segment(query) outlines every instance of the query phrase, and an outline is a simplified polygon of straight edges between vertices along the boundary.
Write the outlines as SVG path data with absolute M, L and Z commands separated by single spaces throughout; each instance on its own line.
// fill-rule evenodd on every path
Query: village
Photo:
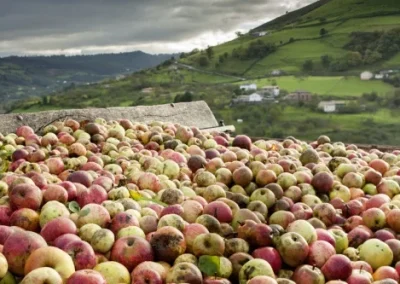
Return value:
M 315 111 L 320 111 L 326 113 L 338 113 L 351 103 L 355 103 L 356 101 L 351 99 L 345 100 L 322 100 L 319 94 L 310 92 L 306 90 L 297 90 L 288 93 L 282 91 L 278 85 L 268 85 L 260 87 L 255 83 L 246 84 L 240 85 L 241 95 L 235 96 L 232 100 L 231 105 L 244 104 L 278 103 L 283 102 L 287 104 L 309 104 L 317 102 Z M 360 74 L 360 80 L 364 81 L 375 80 L 383 80 L 396 73 L 400 72 L 399 70 L 383 70 L 378 72 L 364 71 Z M 273 70 L 271 73 L 272 76 L 280 76 L 283 72 L 279 70 Z

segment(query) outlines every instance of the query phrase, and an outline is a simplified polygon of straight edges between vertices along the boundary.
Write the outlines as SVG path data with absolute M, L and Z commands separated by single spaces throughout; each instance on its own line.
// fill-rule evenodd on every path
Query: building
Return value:
M 307 102 L 312 100 L 313 99 L 313 95 L 309 92 L 300 90 L 293 92 L 284 97 L 283 99 L 288 101 L 303 102 Z
M 273 70 L 271 73 L 272 76 L 279 76 L 283 74 L 283 71 L 281 70 Z
M 150 87 L 148 88 L 144 88 L 140 91 L 143 93 L 147 93 L 147 94 L 155 92 L 154 91 L 154 89 Z
M 380 80 L 384 79 L 385 76 L 384 75 L 379 73 L 380 74 L 375 74 L 374 78 L 378 80 Z
M 241 84 L 240 89 L 246 91 L 255 90 L 253 91 L 257 90 L 257 85 L 253 83 L 253 84 L 242 85 Z
M 264 94 L 269 94 L 275 96 L 273 97 L 279 96 L 280 92 L 280 90 L 279 86 L 264 86 L 263 88 L 262 86 L 261 92 Z
M 121 74 L 119 75 L 118 75 L 114 78 L 117 80 L 121 80 L 126 78 L 126 76 Z
M 238 98 L 233 99 L 233 103 L 261 103 L 264 99 L 265 98 L 261 95 L 257 93 L 254 93 L 250 95 L 243 95 L 236 97 Z
M 251 33 L 253 36 L 260 37 L 270 34 L 269 33 L 268 31 L 261 31 L 259 32 L 253 32 Z
M 374 78 L 374 74 L 372 72 L 368 71 L 365 71 L 360 74 L 360 79 L 363 80 L 370 80 Z
M 347 105 L 347 101 L 321 101 L 318 105 L 318 109 L 322 110 L 326 113 L 330 113 L 338 111 L 341 108 Z

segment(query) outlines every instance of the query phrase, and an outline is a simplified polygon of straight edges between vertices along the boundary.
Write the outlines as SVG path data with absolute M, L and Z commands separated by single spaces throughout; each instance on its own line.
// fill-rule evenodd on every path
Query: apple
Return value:
M 19 184 L 12 188 L 9 194 L 10 201 L 10 205 L 14 210 L 24 208 L 28 208 L 36 211 L 40 208 L 43 198 L 41 190 L 37 186 L 30 184 Z
M 296 268 L 296 269 L 293 274 L 292 279 L 298 284 L 303 284 L 313 283 L 324 284 L 325 282 L 325 278 L 320 269 L 314 266 L 308 265 L 309 264 L 305 264 Z
M 167 283 L 175 283 L 179 282 L 188 283 L 199 284 L 203 283 L 203 278 L 200 270 L 195 265 L 191 263 L 183 262 L 184 263 L 179 263 L 173 266 L 167 274 Z
M 306 240 L 299 234 L 295 232 L 289 232 L 280 236 L 277 246 L 277 248 L 284 262 L 288 265 L 292 267 L 296 267 L 305 261 L 308 255 L 309 251 L 309 247 Z
M 87 242 L 80 240 L 72 240 L 67 243 L 62 248 L 72 259 L 77 270 L 88 269 L 92 269 L 96 264 L 96 256 L 94 251 L 92 247 Z
M 167 273 L 167 269 L 161 264 L 156 262 L 148 261 L 144 261 L 139 264 L 139 265 L 135 267 L 131 274 L 132 279 L 132 283 L 143 284 L 162 284 L 166 281 Z
M 93 235 L 90 243 L 93 248 L 96 252 L 102 253 L 106 253 L 111 250 L 114 244 L 115 238 L 114 234 L 111 230 L 105 229 L 102 229 L 95 231 Z
M 55 247 L 41 247 L 32 252 L 26 261 L 24 271 L 25 275 L 41 267 L 49 267 L 54 269 L 60 275 L 64 283 L 75 271 L 75 267 L 73 262 L 70 256 L 65 252 Z
M 247 261 L 241 268 L 239 272 L 239 283 L 241 284 L 245 284 L 249 282 L 246 282 L 257 276 L 268 276 L 274 278 L 275 278 L 275 275 L 272 268 L 268 262 L 262 259 L 254 259 Z
M 395 268 L 388 266 L 382 266 L 375 270 L 374 274 L 373 272 L 373 277 L 374 281 L 376 281 L 388 279 L 392 279 L 396 281 L 397 282 L 399 282 L 400 278 L 398 273 Z
M 337 254 L 339 255 L 332 255 L 326 262 L 321 269 L 322 272 L 325 277 L 325 279 L 330 280 L 338 279 L 342 280 L 346 280 L 351 274 L 352 270 L 351 262 L 346 256 Z
M 3 253 L 7 260 L 10 272 L 17 275 L 24 275 L 24 270 L 25 264 L 29 256 L 36 250 L 43 247 L 47 247 L 46 241 L 38 234 L 33 232 L 25 231 L 14 231 L 6 240 L 3 247 Z
M 111 252 L 110 259 L 118 262 L 126 266 L 129 271 L 132 271 L 136 266 L 145 261 L 153 261 L 154 257 L 153 250 L 149 242 L 142 238 L 138 237 L 125 237 L 117 240 L 114 245 Z
M 54 269 L 49 267 L 40 267 L 30 272 L 24 277 L 20 283 L 25 284 L 35 283 L 42 284 L 49 283 L 60 284 L 64 283 L 63 280 L 62 276 Z
M 329 243 L 325 241 L 321 240 L 318 240 L 309 245 L 309 252 L 307 260 L 308 264 L 310 264 L 319 268 L 322 268 L 323 266 L 331 256 L 336 254 L 336 251 L 334 247 Z
M 393 259 L 393 253 L 389 246 L 385 243 L 377 239 L 369 239 L 362 244 L 359 249 L 360 253 L 360 260 L 365 261 L 375 270 L 382 266 L 388 266 L 392 263 Z
M 170 226 L 165 226 L 167 227 L 162 227 L 152 234 L 150 241 L 152 247 L 156 258 L 157 259 L 171 263 L 181 254 L 185 252 L 186 248 L 186 244 L 184 236 L 180 231 L 175 228 Z
M 271 266 L 275 274 L 279 274 L 278 273 L 282 266 L 282 262 L 281 257 L 276 249 L 272 247 L 264 247 L 256 249 L 255 249 L 252 254 L 253 257 L 259 259 L 263 259 L 267 261 Z
M 94 268 L 94 270 L 100 273 L 106 281 L 106 283 L 110 283 L 129 284 L 131 283 L 131 279 L 130 274 L 126 267 L 119 263 L 114 261 L 108 261 L 97 264 Z
M 110 221 L 110 215 L 108 211 L 102 206 L 97 204 L 88 204 L 83 207 L 79 212 L 78 220 L 77 221 L 77 225 L 79 228 L 86 224 L 90 223 L 99 225 L 101 227 L 105 227 Z
M 221 256 L 224 254 L 225 248 L 225 244 L 224 240 L 220 235 L 213 233 L 207 233 L 199 235 L 194 239 L 193 246 L 193 251 L 194 255 L 198 256 L 205 255 L 214 255 Z
M 106 284 L 106 281 L 102 274 L 98 272 L 91 269 L 85 269 L 74 272 L 70 277 L 69 277 L 66 283 L 69 284 L 78 284 L 82 283 L 89 284 Z
M 0 251 L 0 279 L 4 277 L 7 273 L 8 269 L 8 263 L 6 258 Z
M 304 237 L 308 244 L 310 244 L 317 240 L 317 233 L 313 226 L 308 222 L 304 220 L 296 220 L 288 225 L 287 229 L 287 232 L 295 232 L 299 234 Z

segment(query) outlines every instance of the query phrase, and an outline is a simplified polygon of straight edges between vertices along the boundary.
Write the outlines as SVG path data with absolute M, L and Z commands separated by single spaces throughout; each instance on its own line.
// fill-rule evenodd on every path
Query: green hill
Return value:
M 290 135 L 311 140 L 323 132 L 340 141 L 386 144 L 400 144 L 400 137 L 396 135 L 400 113 L 400 91 L 394 87 L 400 87 L 400 0 L 322 0 L 301 9 L 288 13 L 229 42 L 203 50 L 196 50 L 182 55 L 176 60 L 167 60 L 156 67 L 134 73 L 121 80 L 108 80 L 85 86 L 72 86 L 51 96 L 33 97 L 7 105 L 5 110 L 15 112 L 28 112 L 52 109 L 144 105 L 196 100 L 205 100 L 219 119 L 236 126 L 237 132 L 257 136 L 281 138 Z M 257 104 L 232 104 L 233 99 L 242 94 L 238 85 L 255 82 L 259 87 L 267 85 L 279 85 L 282 94 L 273 102 Z M 317 108 L 318 102 L 327 100 L 346 100 L 348 105 L 336 113 L 325 113 Z M 362 81 L 359 74 L 366 69 L 375 72 L 389 69 L 396 71 L 390 77 L 383 80 Z M 296 90 L 304 90 L 314 95 L 311 102 L 291 102 L 284 99 L 285 95 Z M 280 76 L 271 76 L 272 70 L 282 70 Z M 261 37 L 254 32 L 268 32 Z

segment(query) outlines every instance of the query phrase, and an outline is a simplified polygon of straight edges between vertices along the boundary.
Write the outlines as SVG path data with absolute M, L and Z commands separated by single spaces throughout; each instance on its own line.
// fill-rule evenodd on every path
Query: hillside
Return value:
M 116 75 L 127 74 L 146 68 L 154 67 L 172 56 L 167 54 L 155 55 L 148 54 L 140 51 L 126 53 L 90 55 L 70 56 L 45 56 L 19 57 L 15 56 L 0 58 L 0 100 L 5 101 L 19 99 L 29 96 L 35 95 L 39 95 L 60 90 L 73 84 L 85 84 L 99 81 L 105 78 L 115 78 Z
M 298 10 L 288 13 L 229 42 L 203 50 L 182 54 L 178 60 L 167 60 L 156 67 L 134 73 L 121 80 L 109 80 L 86 86 L 72 87 L 54 95 L 20 101 L 7 106 L 7 111 L 18 112 L 28 112 L 52 109 L 71 108 L 147 105 L 195 100 L 205 100 L 219 119 L 223 119 L 226 124 L 234 124 L 238 133 L 245 133 L 252 136 L 281 138 L 292 134 L 302 139 L 311 140 L 321 133 L 329 134 L 333 139 L 351 142 L 385 144 L 400 144 L 400 138 L 396 133 L 400 111 L 400 82 L 400 2 L 392 0 L 322 0 Z M 258 87 L 278 85 L 281 93 L 275 100 L 258 104 L 233 104 L 238 95 L 251 94 L 239 90 L 239 85 L 254 82 Z M 365 70 L 377 71 L 393 69 L 393 74 L 383 79 L 366 81 L 360 79 L 360 73 Z M 321 101 L 340 100 L 347 104 L 344 108 L 333 113 L 325 113 L 317 106 Z M 287 101 L 284 96 L 297 90 L 304 90 L 314 98 L 310 101 Z M 252 33 L 260 31 L 269 33 L 261 37 Z M 272 70 L 280 70 L 280 74 L 272 76 Z
M 365 68 L 376 70 L 384 68 L 392 68 L 400 65 L 399 54 L 400 2 L 395 0 L 322 0 L 299 10 L 289 13 L 258 27 L 234 40 L 210 48 L 210 51 L 197 52 L 184 55 L 180 62 L 203 68 L 250 78 L 270 75 L 272 71 L 277 69 L 292 74 L 300 74 L 306 72 L 310 74 L 325 74 L 343 72 L 354 74 Z M 347 45 L 352 42 L 358 43 L 362 42 L 362 36 L 369 38 L 374 31 L 379 31 L 379 37 L 373 38 L 372 47 L 366 46 L 362 51 L 355 48 Z M 392 33 L 396 33 L 395 40 L 390 39 L 388 47 L 386 40 Z M 303 68 L 306 61 L 312 61 L 312 68 Z M 257 32 L 268 33 L 258 37 Z M 371 52 L 379 52 L 371 57 Z M 323 55 L 327 61 L 320 60 Z

